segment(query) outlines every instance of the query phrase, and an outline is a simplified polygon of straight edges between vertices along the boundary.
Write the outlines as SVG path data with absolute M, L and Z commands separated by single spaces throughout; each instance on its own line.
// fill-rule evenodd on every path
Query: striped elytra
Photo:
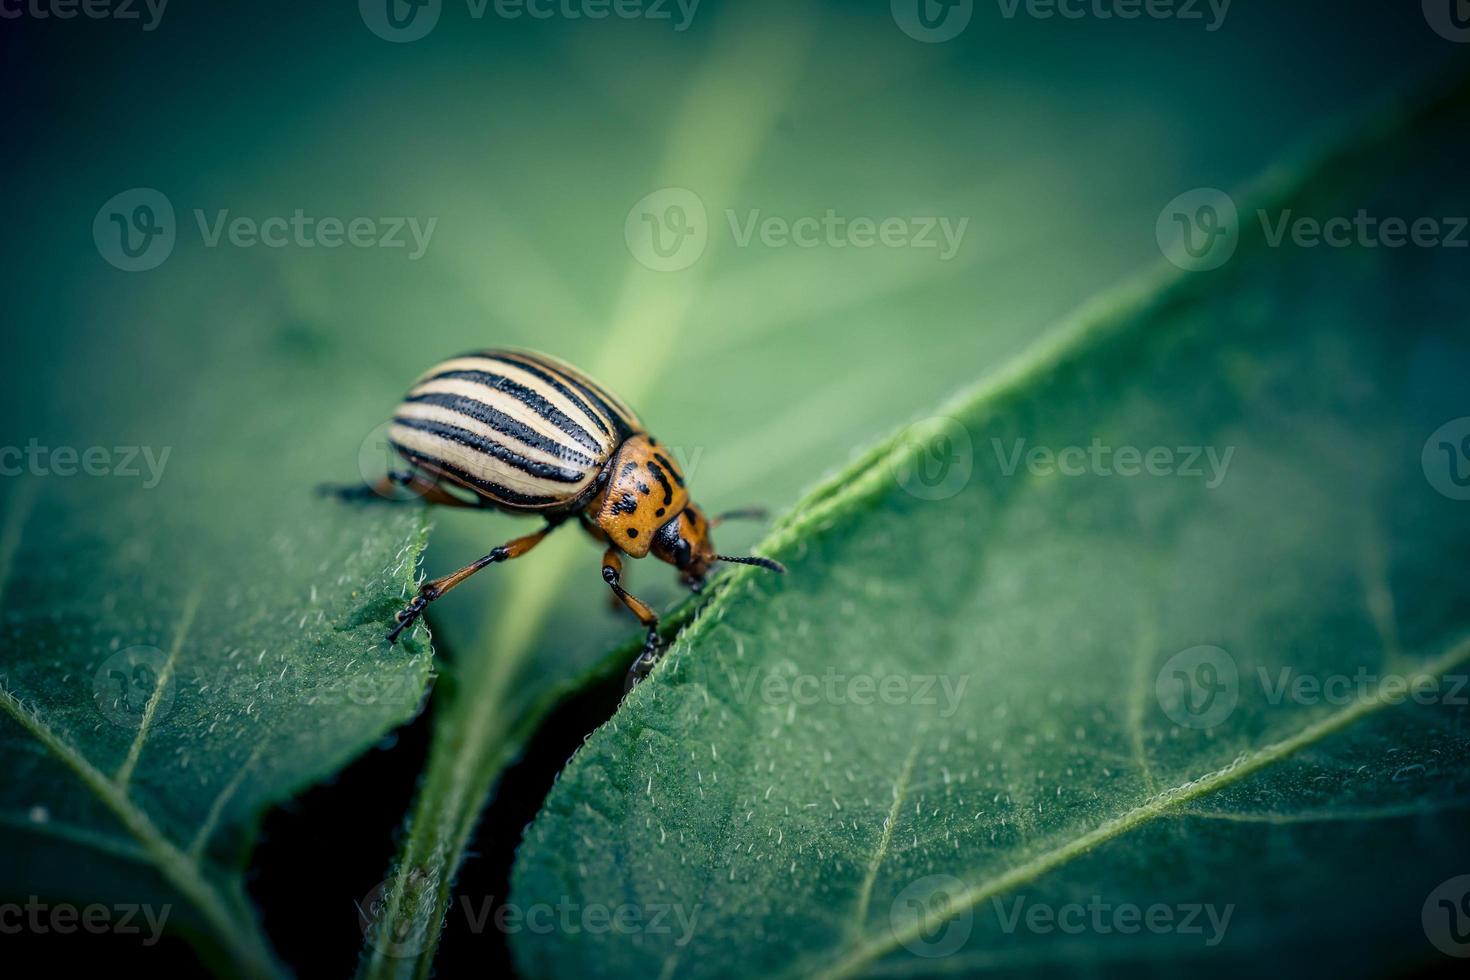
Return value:
M 395 449 L 416 466 L 471 491 L 508 510 L 547 511 L 573 508 L 594 492 L 594 484 L 609 459 L 628 438 L 645 430 L 631 409 L 596 382 L 564 362 L 532 351 L 493 349 L 449 359 L 424 372 L 396 410 L 388 436 Z

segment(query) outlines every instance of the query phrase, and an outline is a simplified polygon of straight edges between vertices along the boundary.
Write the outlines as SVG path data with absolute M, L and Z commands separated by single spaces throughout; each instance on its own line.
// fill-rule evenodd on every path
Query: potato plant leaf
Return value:
M 1232 259 L 1213 271 L 1164 270 L 1087 308 L 1025 358 L 871 453 L 808 497 L 766 543 L 790 575 L 740 570 L 682 634 L 665 662 L 570 762 L 520 848 L 513 884 L 511 942 L 527 976 L 740 976 L 971 975 L 988 970 L 1093 969 L 1098 961 L 1141 972 L 1230 971 L 1262 957 L 1356 971 L 1436 956 L 1433 891 L 1470 862 L 1462 827 L 1470 783 L 1465 677 L 1470 655 L 1470 606 L 1462 568 L 1470 545 L 1470 504 L 1457 497 L 1453 421 L 1470 415 L 1470 286 L 1463 249 L 1309 242 L 1275 232 L 1304 218 L 1434 219 L 1446 233 L 1470 207 L 1462 170 L 1470 124 L 1470 91 L 1462 80 L 1428 100 L 1403 101 L 1237 194 L 1239 241 Z
M 0 894 L 25 900 L 147 907 L 160 926 L 188 935 L 223 975 L 266 976 L 280 971 L 244 892 L 242 878 L 262 811 L 334 772 L 418 710 L 432 661 L 421 640 L 390 649 L 383 642 L 384 626 L 411 586 L 428 531 L 422 510 L 347 506 L 313 495 L 314 481 L 352 472 L 351 457 L 364 427 L 351 401 L 321 383 L 320 365 L 265 328 L 235 350 L 208 336 L 179 342 L 203 369 L 172 374 L 196 386 L 161 398 L 141 384 L 98 382 L 76 417 L 51 409 L 52 431 L 37 446 L 105 446 L 112 471 L 89 479 L 53 458 L 0 488 L 0 750 L 6 777 L 0 781 Z M 145 444 L 160 467 L 121 464 L 119 446 Z M 218 297 L 188 296 L 182 269 L 178 303 L 199 310 Z M 111 399 L 133 399 L 127 422 L 99 408 Z M 241 404 L 258 405 L 248 428 L 234 417 Z M 98 356 L 106 359 L 114 338 L 98 337 Z M 323 455 L 335 451 L 339 466 L 323 467 Z M 305 433 L 302 418 L 319 420 Z

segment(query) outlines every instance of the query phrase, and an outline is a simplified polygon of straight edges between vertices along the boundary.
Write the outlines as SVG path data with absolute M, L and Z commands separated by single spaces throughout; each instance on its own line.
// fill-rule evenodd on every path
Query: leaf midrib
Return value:
M 252 976 L 276 975 L 280 973 L 254 921 L 232 909 L 224 894 L 204 875 L 201 865 L 170 842 L 148 815 L 130 799 L 124 788 L 92 765 L 83 754 L 52 729 L 40 716 L 29 710 L 12 691 L 0 683 L 0 707 L 52 755 L 75 774 L 92 794 L 109 809 L 141 846 L 155 868 L 198 909 L 241 971 Z
M 168 660 L 169 674 L 161 674 L 147 704 L 142 724 L 116 776 L 109 778 L 22 702 L 0 679 L 0 707 L 52 755 L 75 774 L 89 791 L 119 819 L 143 850 L 128 857 L 147 861 L 203 914 L 221 944 L 241 967 L 260 977 L 281 973 L 254 920 L 232 908 L 226 898 L 204 874 L 198 858 L 213 822 L 207 821 L 189 854 L 178 849 L 131 799 L 126 789 L 147 737 L 158 703 L 198 609 L 201 593 L 198 589 L 189 598 L 174 637 Z M 36 496 L 27 482 L 8 503 L 0 539 L 0 602 L 4 598 L 12 563 L 20 545 L 23 529 Z M 104 850 L 104 837 L 98 835 L 92 845 Z M 71 834 L 54 834 L 60 838 L 76 840 Z M 47 826 L 32 823 L 31 830 Z

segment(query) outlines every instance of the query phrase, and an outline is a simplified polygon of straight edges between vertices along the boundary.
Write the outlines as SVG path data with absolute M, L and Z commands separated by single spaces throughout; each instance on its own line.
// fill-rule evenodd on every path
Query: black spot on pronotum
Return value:
M 655 515 L 657 517 L 664 517 L 667 508 L 661 507 L 656 510 Z
M 635 538 L 639 535 L 637 529 L 631 528 L 626 529 L 626 533 L 629 538 Z
M 672 476 L 675 482 L 681 487 L 685 487 L 685 482 L 677 467 L 672 464 L 669 460 L 660 453 L 654 453 L 655 460 L 665 468 Z
M 664 494 L 664 502 L 665 506 L 671 503 L 673 491 L 669 482 L 662 469 L 654 461 L 647 461 L 645 465 L 662 487 Z

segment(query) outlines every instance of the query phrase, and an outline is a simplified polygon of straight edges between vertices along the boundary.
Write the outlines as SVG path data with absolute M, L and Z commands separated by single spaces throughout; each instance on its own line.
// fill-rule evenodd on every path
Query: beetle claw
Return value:
M 650 629 L 643 649 L 637 658 L 632 663 L 626 675 L 624 690 L 625 694 L 629 692 L 648 675 L 661 658 L 663 650 L 656 629 Z
M 387 642 L 391 645 L 395 645 L 399 637 L 421 614 L 427 605 L 429 600 L 425 595 L 419 595 L 402 610 L 395 614 L 396 625 L 386 636 Z

